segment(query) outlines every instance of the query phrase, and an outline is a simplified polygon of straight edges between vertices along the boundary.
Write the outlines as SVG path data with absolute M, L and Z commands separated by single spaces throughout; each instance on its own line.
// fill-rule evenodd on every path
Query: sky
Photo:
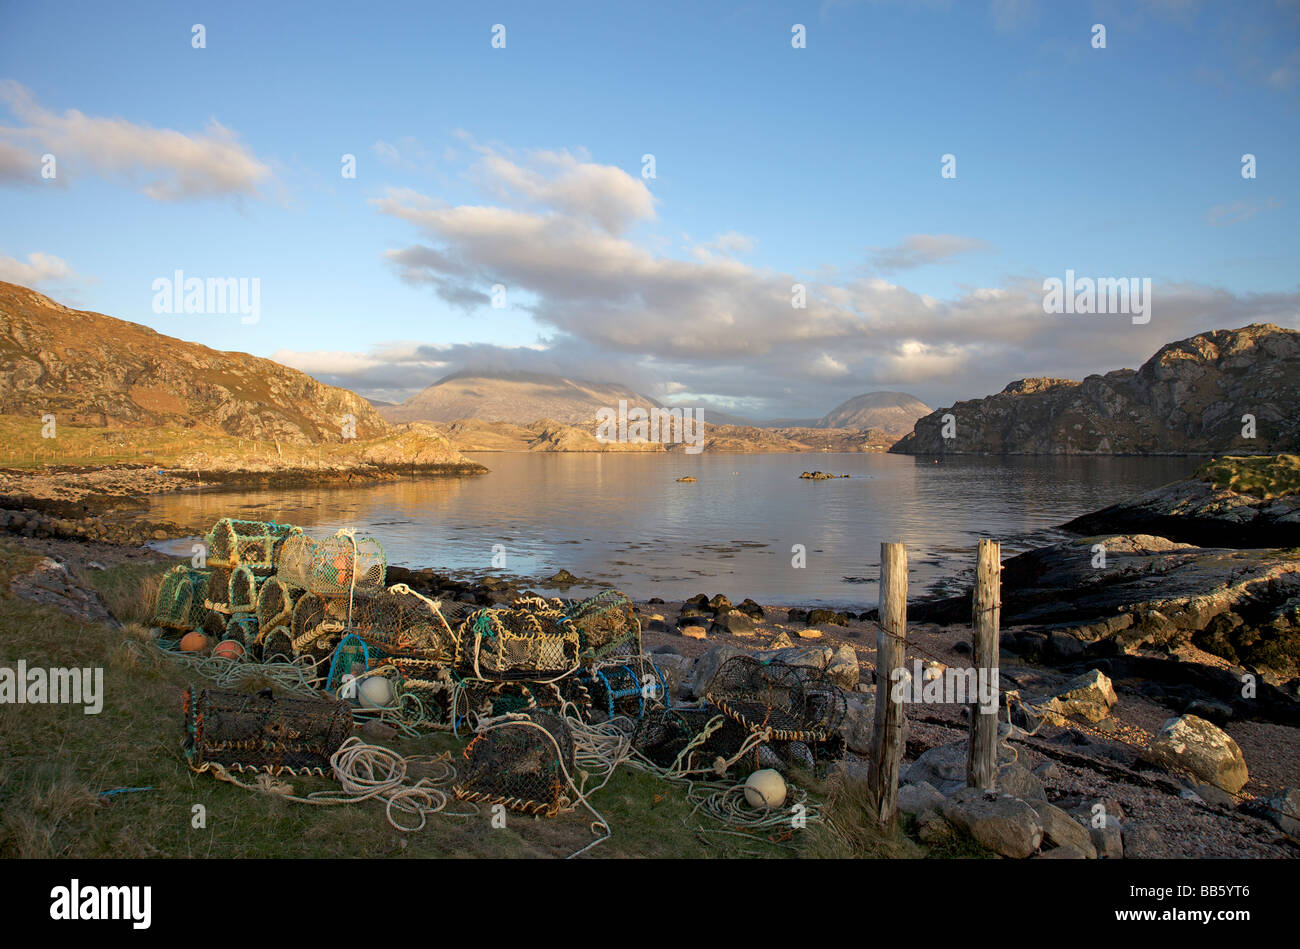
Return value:
M 1300 0 L 1217 3 L 1188 0 L 825 0 L 819 3 L 59 3 L 0 2 L 0 279 L 214 348 L 264 355 L 374 398 L 397 402 L 455 370 L 524 370 L 627 385 L 667 402 L 759 418 L 815 418 L 856 393 L 904 390 L 937 407 L 990 394 L 1025 376 L 1072 377 L 1139 365 L 1164 344 L 1202 331 L 1265 322 L 1300 328 Z M 1151 280 L 1149 321 L 1124 313 L 1045 313 L 1045 280 L 1076 278 Z M 257 313 L 159 312 L 158 282 L 184 278 L 257 281 Z

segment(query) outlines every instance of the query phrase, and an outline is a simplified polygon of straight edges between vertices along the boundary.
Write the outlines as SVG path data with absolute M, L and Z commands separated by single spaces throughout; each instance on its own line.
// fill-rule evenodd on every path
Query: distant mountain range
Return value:
M 832 429 L 848 429 L 857 430 L 878 429 L 889 435 L 900 437 L 911 432 L 916 420 L 930 413 L 931 407 L 905 392 L 877 391 L 854 397 L 846 401 L 821 418 L 812 427 Z
M 469 419 L 528 427 L 543 421 L 583 426 L 595 419 L 600 408 L 617 408 L 621 399 L 630 407 L 664 407 L 660 401 L 619 384 L 593 382 L 540 373 L 467 371 L 444 377 L 399 405 L 373 401 L 381 416 L 391 422 L 427 421 L 444 423 Z M 863 432 L 873 429 L 895 439 L 911 431 L 914 421 L 928 413 L 930 408 L 910 395 L 894 392 L 873 392 L 853 397 L 819 419 L 782 419 L 758 421 L 705 408 L 705 424 L 760 429 L 840 429 Z
M 571 425 L 592 421 L 601 407 L 617 407 L 620 400 L 627 400 L 629 407 L 660 407 L 659 402 L 618 384 L 577 381 L 554 375 L 519 372 L 463 372 L 446 376 L 400 404 L 379 406 L 379 415 L 391 422 L 427 421 L 448 422 L 464 419 L 475 419 L 525 425 L 545 419 Z
M 1276 453 L 1300 451 L 1300 332 L 1268 324 L 1254 324 L 1234 330 L 1215 330 L 1165 345 L 1137 370 L 1122 369 L 1078 380 L 1031 378 L 1010 383 L 1001 393 L 939 409 L 917 421 L 913 432 L 896 443 L 890 451 L 913 454 L 975 453 L 1022 454 Z M 948 438 L 944 438 L 947 415 L 952 415 Z

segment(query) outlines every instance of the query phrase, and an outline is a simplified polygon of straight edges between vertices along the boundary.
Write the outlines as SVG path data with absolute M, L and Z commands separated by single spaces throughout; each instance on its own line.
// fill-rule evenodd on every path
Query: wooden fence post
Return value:
M 869 767 L 869 792 L 881 825 L 892 826 L 896 823 L 899 774 L 904 742 L 904 705 L 893 699 L 895 681 L 894 670 L 904 666 L 905 656 L 907 578 L 907 557 L 904 543 L 881 544 L 881 571 L 879 601 L 879 629 L 877 638 L 876 701 Z
M 985 789 L 995 789 L 997 776 L 997 745 L 998 711 L 996 705 L 991 712 L 982 711 L 979 704 L 979 683 L 991 681 L 999 662 L 1000 590 L 1000 542 L 981 538 L 978 545 L 977 571 L 972 604 L 973 644 L 973 660 L 977 674 L 976 696 L 970 707 L 971 718 L 967 770 L 968 786 Z

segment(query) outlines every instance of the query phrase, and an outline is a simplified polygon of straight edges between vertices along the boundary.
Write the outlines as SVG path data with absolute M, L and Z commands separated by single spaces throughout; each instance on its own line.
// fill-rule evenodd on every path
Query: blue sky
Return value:
M 0 3 L 0 276 L 60 299 L 215 347 L 271 356 L 367 394 L 398 399 L 456 368 L 520 368 L 626 382 L 659 397 L 761 416 L 818 415 L 862 390 L 905 389 L 936 405 L 986 394 L 1023 375 L 1075 375 L 1139 364 L 1163 343 L 1203 330 L 1263 321 L 1300 326 L 1296 210 L 1300 195 L 1300 2 L 894 2 L 809 4 L 61 4 Z M 1151 323 L 1139 326 L 1120 316 L 1043 314 L 1041 282 L 1070 270 L 1095 277 L 1150 277 L 1155 288 Z M 179 269 L 191 276 L 259 278 L 260 318 L 251 326 L 228 314 L 155 314 L 152 282 Z M 807 309 L 788 305 L 792 282 L 808 286 Z M 486 296 L 497 282 L 507 287 L 507 307 L 493 309 Z M 40 178 L 41 155 L 56 155 L 58 178 Z M 806 26 L 807 48 L 791 48 L 792 24 Z M 1256 155 L 1257 178 L 1241 177 L 1242 154 Z M 941 155 L 956 156 L 956 178 L 940 177 Z M 339 175 L 345 153 L 356 155 L 356 179 Z M 1093 23 L 1106 25 L 1106 48 L 1092 48 Z M 206 48 L 192 48 L 191 25 L 204 24 Z M 493 25 L 505 25 L 506 48 L 492 48 Z M 642 177 L 642 155 L 654 154 L 656 177 Z

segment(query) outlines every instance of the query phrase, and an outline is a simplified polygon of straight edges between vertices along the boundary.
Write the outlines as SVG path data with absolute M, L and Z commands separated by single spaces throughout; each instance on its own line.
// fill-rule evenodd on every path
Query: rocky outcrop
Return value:
M 36 603 L 52 606 L 87 623 L 101 622 L 117 628 L 120 624 L 109 613 L 98 593 L 81 583 L 59 562 L 48 557 L 42 559 L 30 570 L 13 578 L 10 583 L 11 591 L 17 596 Z
M 1282 454 L 1272 459 L 1227 459 L 1209 464 L 1190 479 L 1169 484 L 1068 522 L 1063 528 L 1081 534 L 1140 532 L 1206 546 L 1258 547 L 1300 547 L 1300 495 L 1291 484 L 1300 473 L 1300 456 Z M 1269 480 L 1251 482 L 1257 468 Z
M 1004 561 L 1002 573 L 1002 623 L 1030 627 L 1041 639 L 1046 657 L 1064 660 L 1129 653 L 1143 647 L 1173 648 L 1192 640 L 1203 649 L 1224 654 L 1234 643 L 1240 649 L 1224 656 L 1292 675 L 1300 655 L 1300 626 L 1293 625 L 1288 604 L 1300 594 L 1300 550 L 1200 548 L 1149 535 L 1136 534 L 1082 538 L 1030 551 Z M 920 622 L 969 622 L 971 598 L 967 595 L 911 606 L 909 617 Z
M 222 352 L 160 334 L 143 326 L 96 313 L 67 308 L 30 289 L 0 281 L 0 414 L 31 416 L 34 432 L 39 432 L 43 414 L 53 414 L 60 424 L 202 431 L 208 430 L 247 439 L 300 445 L 343 441 L 344 429 L 363 441 L 392 431 L 366 400 L 352 392 L 323 384 L 305 374 L 272 361 L 240 353 Z
M 1300 418 L 1294 408 L 1300 401 L 1300 332 L 1268 324 L 1255 324 L 1239 329 L 1208 332 L 1164 346 L 1138 370 L 1122 369 L 1076 381 L 1056 379 L 1027 379 L 1011 383 L 999 394 L 939 409 L 917 421 L 913 432 L 894 445 L 890 451 L 912 454 L 1115 454 L 1297 451 L 1300 447 Z M 1243 437 L 1245 415 L 1253 418 L 1254 438 Z M 954 416 L 949 438 L 945 438 L 945 415 Z

